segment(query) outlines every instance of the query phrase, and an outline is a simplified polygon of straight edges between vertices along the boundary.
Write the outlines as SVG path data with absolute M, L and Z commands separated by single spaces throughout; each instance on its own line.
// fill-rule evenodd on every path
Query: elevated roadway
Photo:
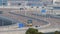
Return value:
M 40 14 L 38 15 L 36 14 L 34 15 L 34 13 L 36 13 L 36 11 L 27 11 L 27 14 L 25 14 L 25 11 L 21 11 L 19 9 L 0 9 L 0 11 L 3 11 L 3 14 L 0 14 L 0 16 L 4 16 L 4 17 L 7 17 L 12 19 L 14 19 L 22 22 L 21 22 L 26 23 L 28 19 L 31 19 L 32 17 L 33 23 L 35 25 L 35 24 L 38 25 L 38 24 L 43 26 L 45 24 L 46 25 L 47 23 L 43 23 L 37 20 L 42 20 L 47 22 L 51 24 L 45 27 L 32 27 L 35 28 L 39 30 L 39 32 L 44 32 L 45 33 L 45 32 L 52 32 L 56 30 L 60 30 L 60 27 L 59 26 L 60 26 L 60 19 L 58 19 L 58 17 L 55 18 L 55 17 L 54 17 L 51 15 L 50 17 L 49 15 L 46 16 L 47 15 L 43 16 Z M 15 26 L 13 26 L 13 28 L 11 28 L 11 26 L 9 28 L 7 27 L 7 30 L 6 27 L 4 29 L 1 28 L 1 30 L 0 33 L 4 32 L 4 33 L 9 33 L 11 34 L 14 33 L 14 32 L 21 33 L 23 34 L 23 31 L 25 33 L 25 32 L 30 27 L 18 28 L 18 25 Z M 12 13 L 15 13 L 15 14 L 8 13 L 12 11 Z M 37 11 L 37 13 L 40 13 Z M 12 30 L 13 32 L 11 32 Z M 16 15 L 16 14 L 18 14 Z M 17 15 L 19 15 L 17 16 Z M 37 23 L 39 23 L 37 24 Z M 54 30 L 52 31 L 52 30 Z M 3 31 L 4 30 L 4 31 Z

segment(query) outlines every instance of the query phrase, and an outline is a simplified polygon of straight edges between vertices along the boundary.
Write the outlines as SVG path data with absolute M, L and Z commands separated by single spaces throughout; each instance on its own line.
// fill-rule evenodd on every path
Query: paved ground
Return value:
M 33 21 L 33 25 L 44 25 L 45 24 L 43 20 L 40 21 L 40 19 L 34 18 L 36 16 L 29 15 L 32 13 L 30 11 L 26 13 L 28 13 L 26 16 L 25 11 L 21 11 L 17 9 L 12 10 L 14 9 L 0 9 L 1 10 L 3 10 L 4 14 L 0 15 L 3 16 L 15 19 L 16 20 L 20 21 L 24 23 L 28 23 L 26 22 L 30 19 L 34 20 Z M 38 22 L 37 23 L 37 24 L 34 23 Z M 12 13 L 9 13 L 10 12 Z
M 30 10 L 32 11 L 28 10 L 29 11 L 25 10 L 21 11 L 18 9 L 1 9 L 0 7 L 0 11 L 3 11 L 3 14 L 0 14 L 0 16 L 8 17 L 9 18 L 14 19 L 18 21 L 20 21 L 24 23 L 28 23 L 27 22 L 28 19 L 32 19 L 33 20 L 33 24 L 34 26 L 39 25 L 39 26 L 46 25 L 47 23 L 46 24 L 47 21 L 48 22 L 49 25 L 50 22 L 50 25 L 46 27 L 40 28 L 38 29 L 41 30 L 43 31 L 43 29 L 46 30 L 47 29 L 51 29 L 60 28 L 59 25 L 60 27 L 60 19 L 55 18 L 53 17 L 54 18 L 41 16 L 33 15 L 31 14 L 35 13 L 35 14 L 40 12 L 38 11 L 34 11 Z M 22 33 L 23 34 L 22 31 L 18 31 L 21 30 L 17 27 L 17 23 L 15 26 L 9 26 L 8 28 L 6 27 L 1 28 L 3 27 L 0 28 L 1 30 L 0 31 L 1 31 L 5 30 L 4 31 L 8 30 L 12 30 L 13 32 L 10 31 L 9 33 L 8 31 L 3 33 L 4 34 L 6 33 L 7 34 L 7 33 L 11 34 L 15 32 L 18 32 L 14 34 L 16 34 L 19 33 L 17 34 Z M 15 14 L 8 13 L 11 12 Z M 0 32 L 1 34 L 2 34 L 2 32 Z M 46 20 L 46 22 L 45 23 L 44 20 L 45 22 Z M 25 32 L 24 30 L 23 32 Z M 17 31 L 14 31 L 15 30 Z

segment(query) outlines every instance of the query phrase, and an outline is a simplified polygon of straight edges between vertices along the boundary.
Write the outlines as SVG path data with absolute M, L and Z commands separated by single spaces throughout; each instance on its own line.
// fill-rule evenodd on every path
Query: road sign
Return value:
M 46 9 L 42 9 L 41 12 L 42 13 L 46 13 Z
M 22 23 L 20 23 L 18 24 L 19 28 L 25 27 L 24 26 L 24 24 Z

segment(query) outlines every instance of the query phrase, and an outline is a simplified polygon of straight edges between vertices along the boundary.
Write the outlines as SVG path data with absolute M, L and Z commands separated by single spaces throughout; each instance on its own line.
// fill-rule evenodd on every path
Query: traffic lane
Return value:
M 30 17 L 28 18 L 28 19 L 21 16 L 18 17 L 11 14 L 9 14 L 5 15 L 7 14 L 2 15 L 7 17 L 10 16 L 8 17 L 13 18 L 19 21 L 23 21 L 21 22 L 26 23 L 28 22 L 26 21 L 30 19 L 29 18 L 31 19 L 33 19 L 33 25 L 34 25 L 38 24 L 36 25 L 44 25 L 46 24 L 42 22 L 44 21 L 40 22 L 42 21 L 38 21 L 34 18 L 30 18 Z M 35 24 L 35 23 L 36 23 L 36 24 Z
M 34 17 L 34 18 L 39 18 L 40 19 L 42 18 L 44 20 L 49 19 L 45 17 L 42 17 L 42 16 L 41 17 L 40 16 L 38 17 L 37 16 L 32 16 L 32 15 L 30 15 L 30 14 L 34 12 L 31 12 L 29 15 L 30 16 Z M 12 10 L 9 9 L 10 11 Z M 31 11 L 27 12 L 28 13 Z M 53 23 L 50 21 L 51 23 Z M 8 11 L 7 11 L 8 12 Z M 22 13 L 22 12 L 21 12 Z M 7 15 L 7 14 L 6 14 Z M 28 15 L 28 14 L 27 14 Z M 8 15 L 9 16 L 9 15 Z M 53 21 L 53 20 L 52 20 Z M 23 21 L 22 21 L 23 22 Z

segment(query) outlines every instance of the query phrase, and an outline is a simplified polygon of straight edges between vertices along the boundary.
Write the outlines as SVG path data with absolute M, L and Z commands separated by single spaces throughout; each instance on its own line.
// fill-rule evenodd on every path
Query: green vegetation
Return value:
M 38 30 L 33 28 L 29 28 L 26 32 L 25 34 L 50 34 L 50 33 L 46 33 L 38 32 Z M 54 31 L 56 32 L 51 32 L 54 34 L 60 34 L 60 32 L 58 31 Z
M 42 32 L 38 32 L 38 30 L 33 28 L 29 28 L 26 32 L 26 34 L 44 34 Z
M 60 34 L 60 32 L 56 31 L 55 30 L 54 34 Z
M 44 34 L 42 32 L 38 32 L 37 34 Z

